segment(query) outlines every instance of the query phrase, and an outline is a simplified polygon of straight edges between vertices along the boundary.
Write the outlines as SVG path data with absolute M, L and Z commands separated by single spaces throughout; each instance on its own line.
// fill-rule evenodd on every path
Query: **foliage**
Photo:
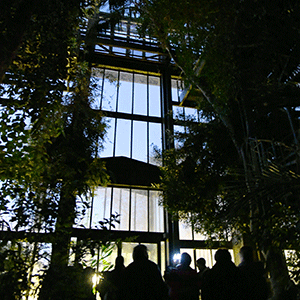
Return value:
M 52 257 L 56 253 L 63 255 L 69 251 L 69 235 L 75 218 L 79 213 L 76 209 L 75 199 L 81 199 L 85 205 L 89 205 L 88 197 L 94 186 L 106 184 L 108 178 L 103 164 L 98 157 L 105 134 L 105 124 L 100 113 L 92 109 L 94 99 L 91 94 L 93 84 L 90 79 L 89 64 L 79 60 L 89 52 L 80 34 L 80 30 L 87 27 L 87 22 L 106 1 L 57 0 L 31 1 L 14 0 L 1 2 L 0 7 L 0 74 L 1 80 L 0 97 L 0 208 L 2 229 L 32 233 L 57 233 L 52 240 Z M 15 263 L 9 272 L 1 275 L 10 276 L 12 284 L 18 282 L 10 291 L 2 290 L 17 298 L 28 289 L 30 277 L 23 275 L 29 272 L 33 263 L 21 248 L 18 253 L 8 245 L 2 254 L 5 259 Z M 20 245 L 26 244 L 27 240 L 15 240 Z M 38 249 L 32 258 L 39 260 Z M 35 245 L 34 235 L 29 235 Z
M 25 296 L 25 291 L 29 289 L 30 285 L 30 281 L 28 277 L 28 270 L 30 270 L 35 262 L 32 258 L 32 245 L 27 245 L 19 241 L 12 243 L 7 243 L 7 241 L 1 241 L 1 258 L 0 281 L 0 293 L 1 299 L 5 300 L 12 299 L 22 299 L 22 296 Z
M 212 200 L 220 211 L 227 210 L 224 217 L 236 227 L 236 218 L 240 218 L 240 224 L 246 223 L 249 230 L 253 230 L 253 221 L 258 223 L 268 215 L 263 214 L 272 207 L 273 216 L 278 214 L 277 223 L 270 227 L 279 230 L 280 226 L 285 223 L 285 215 L 290 208 L 286 204 L 282 210 L 278 203 L 285 203 L 283 191 L 276 198 L 276 180 L 271 176 L 266 179 L 264 170 L 269 170 L 270 161 L 286 172 L 297 172 L 298 160 L 296 154 L 294 162 L 287 164 L 288 157 L 297 152 L 298 140 L 294 128 L 298 128 L 296 108 L 298 104 L 296 99 L 300 92 L 298 85 L 299 74 L 298 70 L 299 62 L 297 56 L 300 50 L 298 24 L 299 3 L 295 1 L 284 2 L 276 1 L 269 2 L 233 1 L 225 5 L 223 1 L 187 1 L 149 0 L 140 1 L 139 9 L 143 20 L 141 28 L 156 36 L 181 70 L 187 85 L 192 85 L 199 93 L 197 106 L 203 114 L 212 116 L 203 123 L 214 131 L 224 126 L 221 132 L 225 135 L 222 140 L 215 134 L 216 142 L 230 139 L 235 147 L 235 153 L 236 164 L 232 164 L 231 158 L 223 155 L 222 162 L 225 170 L 233 176 L 228 180 L 217 167 L 214 171 L 224 179 L 224 184 L 210 183 L 206 176 L 214 180 L 215 176 L 209 169 L 197 174 L 194 167 L 190 168 L 190 174 L 186 179 L 178 177 L 183 164 L 180 150 L 187 157 L 192 153 L 198 153 L 193 159 L 193 164 L 203 161 L 205 156 L 214 168 L 214 163 L 219 153 L 223 153 L 221 144 L 213 148 L 212 143 L 202 145 L 203 137 L 201 131 L 194 136 L 185 136 L 186 141 L 172 158 L 173 153 L 167 152 L 167 158 L 163 181 L 167 184 L 163 202 L 168 206 L 173 204 L 167 188 L 178 185 L 178 180 L 183 180 L 194 194 L 188 193 L 191 212 L 202 211 L 196 215 L 203 223 L 204 219 L 210 220 L 211 216 L 206 217 L 208 209 L 215 213 L 215 206 L 210 206 Z M 174 199 L 183 198 L 173 210 L 186 210 L 188 205 L 183 186 Z M 204 187 L 212 193 L 208 199 L 202 196 L 208 194 L 201 186 L 201 182 L 205 182 Z M 263 185 L 265 190 L 258 202 L 257 196 Z M 203 152 L 208 146 L 213 155 L 208 156 Z M 220 120 L 220 127 L 212 127 L 216 119 Z M 222 200 L 218 204 L 215 197 L 218 193 Z M 263 231 L 256 230 L 257 240 Z M 295 215 L 296 211 L 294 206 L 289 215 Z M 262 210 L 262 201 L 269 209 Z M 270 213 L 267 222 L 274 221 Z M 203 134 L 207 135 L 206 129 L 201 128 Z M 287 179 L 282 173 L 281 180 Z M 243 209 L 237 209 L 240 204 Z M 255 213 L 255 219 L 250 220 Z M 215 226 L 217 232 L 220 226 Z
M 175 132 L 174 139 L 176 142 L 176 148 L 163 152 L 164 162 L 164 167 L 162 167 L 162 182 L 161 187 L 164 191 L 163 198 L 163 204 L 170 212 L 180 217 L 191 221 L 195 229 L 203 231 L 211 234 L 216 232 L 220 235 L 230 231 L 233 224 L 229 224 L 226 219 L 228 207 L 225 190 L 221 192 L 222 188 L 230 181 L 234 180 L 231 170 L 238 167 L 236 151 L 221 123 L 216 119 L 210 122 L 199 123 L 192 119 L 185 123 L 186 125 L 184 132 Z M 215 229 L 218 228 L 219 232 Z
M 191 1 L 147 0 L 139 2 L 138 8 L 141 13 L 142 25 L 141 29 L 156 37 L 181 70 L 186 86 L 198 92 L 197 107 L 207 117 L 203 123 L 215 133 L 210 135 L 200 124 L 201 131 L 192 131 L 188 123 L 185 139 L 178 149 L 164 153 L 165 161 L 162 182 L 164 188 L 163 203 L 174 213 L 180 216 L 181 211 L 191 224 L 199 224 L 199 230 L 214 231 L 218 234 L 226 228 L 234 228 L 243 234 L 247 234 L 254 245 L 265 254 L 269 269 L 276 298 L 288 285 L 289 279 L 282 259 L 273 259 L 275 254 L 282 258 L 282 249 L 289 247 L 299 249 L 299 148 L 299 127 L 298 112 L 300 91 L 299 86 L 299 60 L 300 46 L 299 15 L 300 5 L 298 1 L 233 1 L 227 2 L 215 0 Z M 222 155 L 222 170 L 215 163 L 223 151 L 224 140 L 230 140 L 235 149 L 231 156 Z M 208 137 L 212 136 L 216 140 L 203 143 L 203 133 Z M 224 135 L 221 139 L 216 133 L 221 127 Z M 220 126 L 214 127 L 215 120 L 219 120 Z M 188 165 L 188 176 L 183 165 Z M 203 170 L 198 166 L 204 162 Z M 232 162 L 233 156 L 237 161 Z

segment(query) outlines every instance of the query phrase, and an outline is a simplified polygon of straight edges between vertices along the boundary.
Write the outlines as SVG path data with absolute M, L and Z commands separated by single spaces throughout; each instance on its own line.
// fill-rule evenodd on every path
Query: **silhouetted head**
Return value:
M 206 268 L 206 260 L 202 257 L 198 259 L 197 258 L 196 264 L 200 271 L 201 270 L 202 270 Z
M 145 245 L 141 244 L 137 246 L 136 246 L 133 251 L 133 260 L 136 261 L 146 260 L 148 259 L 148 255 L 147 248 Z
M 190 265 L 191 261 L 191 256 L 187 253 L 185 252 L 181 254 L 181 260 L 180 262 L 182 267 L 188 267 Z
M 115 268 L 122 268 L 124 265 L 124 257 L 120 255 L 119 257 L 118 255 L 115 261 Z
M 226 249 L 218 249 L 215 254 L 215 258 L 216 262 L 223 263 L 231 262 L 231 256 L 230 252 Z
M 251 246 L 243 246 L 240 250 L 240 256 L 242 260 L 243 261 L 252 262 L 253 260 L 253 250 Z

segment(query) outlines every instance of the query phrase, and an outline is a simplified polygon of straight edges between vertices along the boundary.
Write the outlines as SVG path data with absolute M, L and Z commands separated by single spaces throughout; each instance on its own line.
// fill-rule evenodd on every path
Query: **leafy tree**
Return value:
M 285 265 L 282 259 L 282 249 L 291 245 L 300 237 L 297 228 L 299 207 L 297 203 L 298 187 L 298 122 L 297 111 L 299 92 L 299 23 L 298 16 L 300 7 L 297 1 L 284 2 L 280 1 L 265 2 L 253 1 L 188 1 L 146 0 L 140 2 L 139 7 L 142 17 L 142 30 L 146 30 L 158 38 L 162 46 L 170 55 L 181 70 L 187 86 L 191 85 L 198 93 L 197 105 L 204 116 L 213 116 L 202 124 L 190 126 L 182 144 L 179 149 L 166 153 L 166 165 L 164 169 L 163 184 L 165 191 L 163 202 L 173 212 L 183 211 L 185 217 L 190 216 L 190 221 L 197 224 L 199 229 L 214 230 L 217 234 L 226 227 L 230 229 L 234 228 L 250 235 L 252 240 L 265 255 L 270 272 L 274 291 L 274 298 L 279 297 L 288 287 L 290 283 Z M 224 152 L 224 140 L 229 139 L 229 149 L 236 148 L 231 157 Z M 224 135 L 221 140 L 216 133 L 221 126 Z M 187 189 L 178 187 L 178 181 L 186 183 Z M 223 169 L 216 163 L 221 160 Z M 210 128 L 214 133 L 208 132 L 205 128 Z M 185 165 L 189 166 L 187 174 Z M 225 154 L 219 158 L 219 153 Z
M 76 201 L 81 200 L 88 203 L 85 199 L 93 190 L 93 186 L 104 185 L 108 180 L 104 164 L 98 159 L 98 153 L 101 149 L 106 125 L 100 113 L 92 110 L 93 100 L 91 93 L 93 84 L 90 74 L 89 62 L 81 61 L 89 51 L 88 44 L 83 41 L 79 30 L 84 27 L 87 36 L 93 25 L 92 19 L 98 12 L 100 6 L 104 5 L 107 1 L 54 0 L 38 1 L 2 1 L 0 5 L 0 27 L 1 41 L 0 52 L 0 73 L 2 84 L 0 88 L 0 129 L 1 133 L 0 156 L 0 204 L 2 229 L 32 233 L 52 233 L 52 249 L 51 266 L 63 270 L 67 266 L 70 247 L 70 237 L 76 214 Z M 14 267 L 17 282 L 22 274 Z M 10 259 L 11 252 L 5 251 L 6 259 Z M 28 286 L 24 284 L 20 291 Z M 24 270 L 29 269 L 24 265 Z

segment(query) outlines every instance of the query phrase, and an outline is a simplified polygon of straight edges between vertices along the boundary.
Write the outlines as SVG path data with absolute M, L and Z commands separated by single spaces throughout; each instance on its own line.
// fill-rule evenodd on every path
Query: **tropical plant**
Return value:
M 188 129 L 191 134 L 186 136 L 183 144 L 176 150 L 166 153 L 166 164 L 163 170 L 164 204 L 177 214 L 181 211 L 185 212 L 184 217 L 190 216 L 190 222 L 198 224 L 200 229 L 211 229 L 218 233 L 226 227 L 238 229 L 242 233 L 248 233 L 253 243 L 265 254 L 272 280 L 276 298 L 290 283 L 283 259 L 273 259 L 277 257 L 283 258 L 282 249 L 297 240 L 298 234 L 295 229 L 298 221 L 298 206 L 293 198 L 297 195 L 298 183 L 298 121 L 297 112 L 299 91 L 299 65 L 298 54 L 300 50 L 298 24 L 299 3 L 295 1 L 283 2 L 232 1 L 225 4 L 224 1 L 187 1 L 145 0 L 138 3 L 142 18 L 142 28 L 159 39 L 163 48 L 167 51 L 180 69 L 187 87 L 192 87 L 197 94 L 196 105 L 205 118 L 203 124 L 198 125 L 199 131 Z M 229 149 L 235 148 L 231 158 L 225 155 L 222 159 L 223 170 L 218 169 L 219 153 L 223 153 L 223 140 L 228 140 Z M 224 135 L 221 139 L 214 139 L 219 135 L 207 132 L 204 128 L 210 128 L 214 132 L 221 127 Z M 188 188 L 179 187 L 178 181 L 186 183 Z M 214 183 L 215 174 L 219 174 L 220 180 Z M 184 175 L 184 169 L 189 170 L 188 175 Z M 172 202 L 172 197 L 180 200 Z M 220 127 L 214 127 L 219 121 Z M 203 138 L 204 133 L 208 141 Z
M 0 208 L 2 229 L 13 232 L 18 231 L 20 235 L 9 234 L 5 240 L 7 246 L 29 242 L 35 244 L 43 237 L 52 247 L 51 259 L 50 263 L 52 267 L 63 270 L 67 267 L 72 228 L 77 213 L 76 202 L 79 198 L 88 205 L 88 198 L 94 186 L 103 185 L 108 181 L 104 165 L 98 156 L 102 146 L 106 125 L 100 113 L 93 110 L 92 83 L 89 64 L 81 59 L 88 54 L 89 45 L 83 40 L 82 29 L 88 36 L 92 19 L 99 9 L 106 1 L 82 1 L 78 0 L 62 1 L 29 1 L 17 0 L 13 1 L 2 1 L 0 5 L 0 32 L 1 36 L 0 57 L 1 76 L 0 99 L 0 163 Z M 16 290 L 6 290 L 8 297 L 21 297 L 30 285 L 30 278 L 26 277 L 27 283 L 22 273 L 29 272 L 32 264 L 24 260 L 21 273 L 17 268 L 10 268 L 15 280 L 23 284 L 14 286 Z M 13 260 L 12 251 L 4 251 L 6 260 Z M 33 258 L 38 260 L 39 256 L 37 251 Z M 20 257 L 27 257 L 21 250 Z

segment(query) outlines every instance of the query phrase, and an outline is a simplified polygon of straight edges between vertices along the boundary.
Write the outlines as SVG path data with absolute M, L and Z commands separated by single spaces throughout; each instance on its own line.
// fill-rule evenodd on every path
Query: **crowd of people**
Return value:
M 268 299 L 269 293 L 269 289 L 263 264 L 260 262 L 254 262 L 253 257 L 253 251 L 251 247 L 243 246 L 240 251 L 241 263 L 237 266 L 233 263 L 230 252 L 226 249 L 220 249 L 216 251 L 215 256 L 216 262 L 212 268 L 207 268 L 205 258 L 199 258 L 196 263 L 198 272 L 190 266 L 191 262 L 191 256 L 187 253 L 182 253 L 180 263 L 175 266 L 169 267 L 162 276 L 158 266 L 148 258 L 147 246 L 140 244 L 133 249 L 133 262 L 126 267 L 124 265 L 124 260 L 122 256 L 118 256 L 116 260 L 115 269 L 106 273 L 101 283 L 97 288 L 100 294 L 102 300 L 197 300 L 264 300 Z

